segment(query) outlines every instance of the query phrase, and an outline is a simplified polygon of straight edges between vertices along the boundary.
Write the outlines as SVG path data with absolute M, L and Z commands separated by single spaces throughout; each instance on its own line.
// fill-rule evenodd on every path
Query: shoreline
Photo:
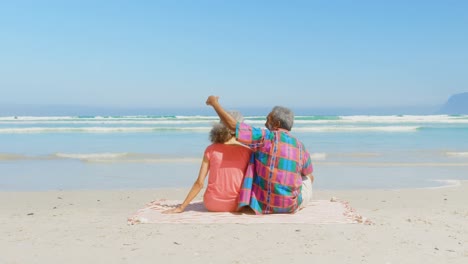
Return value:
M 17 194 L 26 193 L 32 193 L 63 192 L 84 192 L 82 193 L 91 192 L 149 192 L 164 193 L 174 191 L 187 190 L 187 193 L 191 186 L 179 186 L 177 187 L 143 188 L 124 188 L 94 189 L 90 188 L 76 189 L 57 189 L 35 190 L 4 190 L 0 189 L 0 193 L 19 193 Z M 318 189 L 314 189 L 314 192 L 321 192 L 325 193 L 332 192 L 349 192 L 383 191 L 395 191 L 418 190 L 435 190 L 449 188 L 454 188 L 459 187 L 465 183 L 468 184 L 468 180 L 448 179 L 442 179 L 440 180 L 428 180 L 434 182 L 440 182 L 440 186 L 415 187 L 399 188 L 374 188 L 340 189 L 330 189 L 324 188 Z M 205 188 L 200 192 L 200 194 L 204 192 Z
M 285 261 L 300 263 L 315 261 L 331 263 L 465 263 L 468 259 L 468 209 L 465 204 L 468 197 L 468 181 L 461 181 L 459 186 L 431 189 L 375 190 L 316 190 L 314 199 L 329 199 L 333 196 L 346 201 L 361 215 L 371 220 L 374 224 L 370 226 L 358 224 L 308 225 L 292 224 L 212 224 L 141 224 L 133 226 L 127 225 L 127 218 L 150 201 L 163 198 L 183 200 L 189 188 L 169 188 L 134 190 L 88 190 L 21 192 L 0 192 L 0 230 L 1 263 L 152 263 L 156 262 L 225 263 L 281 263 Z
M 199 167 L 199 161 L 185 162 L 133 163 L 106 163 L 84 162 L 72 159 L 64 159 L 55 161 L 9 161 L 0 162 L 0 167 L 3 173 L 0 177 L 0 191 L 28 191 L 67 190 L 124 190 L 170 188 L 187 188 L 191 187 L 196 178 Z M 314 166 L 314 174 L 317 180 L 315 186 L 317 190 L 344 190 L 407 189 L 443 187 L 449 182 L 455 180 L 468 180 L 468 175 L 464 166 L 427 166 L 423 167 L 401 166 L 372 166 L 372 162 L 361 166 L 330 166 L 317 162 Z

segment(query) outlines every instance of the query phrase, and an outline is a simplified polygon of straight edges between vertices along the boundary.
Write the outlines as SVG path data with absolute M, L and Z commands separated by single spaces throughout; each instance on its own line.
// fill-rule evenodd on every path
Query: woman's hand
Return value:
M 184 212 L 184 208 L 183 210 L 179 205 L 178 207 L 166 210 L 161 213 L 165 214 L 169 214 L 180 213 Z

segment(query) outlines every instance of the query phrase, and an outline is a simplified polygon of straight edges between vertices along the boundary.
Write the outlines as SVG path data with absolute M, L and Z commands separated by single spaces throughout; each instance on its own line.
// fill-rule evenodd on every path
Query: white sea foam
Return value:
M 459 157 L 468 157 L 468 152 L 446 152 L 445 154 L 446 156 Z
M 0 161 L 3 160 L 16 160 L 29 159 L 30 157 L 23 155 L 16 154 L 4 153 L 0 153 Z
M 327 156 L 327 154 L 325 153 L 313 153 L 310 155 L 312 160 L 326 160 Z
M 190 162 L 188 163 L 200 162 L 200 158 L 135 158 L 113 159 L 101 159 L 97 158 L 95 159 L 86 159 L 83 161 L 94 163 L 113 163 L 117 162 L 128 163 L 185 163 Z
M 365 115 L 356 115 L 352 116 L 321 117 L 315 116 L 295 116 L 295 123 L 366 123 L 468 123 L 468 115 L 453 116 L 449 115 L 389 115 L 385 116 Z M 133 121 L 161 121 L 165 120 L 172 121 L 202 121 L 219 120 L 218 116 L 207 116 L 195 115 L 193 116 L 91 116 L 87 117 L 71 116 L 12 116 L 0 117 L 0 121 L 16 121 L 20 122 L 25 121 L 102 121 Z M 265 116 L 246 116 L 245 120 L 257 123 L 258 122 L 265 123 Z
M 133 124 L 146 125 L 171 125 L 169 124 L 177 125 L 181 125 L 200 124 L 204 124 L 211 125 L 215 120 L 208 121 L 206 120 L 129 120 L 125 119 L 117 120 L 101 120 L 97 119 L 89 120 L 90 119 L 82 120 L 73 119 L 69 120 L 38 120 L 14 121 L 16 122 L 8 121 L 0 121 L 0 124 L 15 124 L 13 123 L 24 125 L 37 125 L 41 124 L 44 125 L 49 125 L 58 124 L 63 125 L 67 124 L 74 125 L 83 125 L 88 124 L 92 125 L 96 124 L 105 125 L 129 125 Z
M 125 152 L 122 153 L 57 153 L 53 155 L 56 157 L 61 158 L 78 159 L 82 160 L 99 159 L 114 159 L 123 158 L 129 155 Z
M 430 187 L 422 188 L 425 189 L 435 189 L 450 188 L 457 187 L 461 186 L 461 181 L 459 180 L 452 180 L 449 179 L 445 180 L 432 180 L 433 182 L 437 182 L 442 184 L 442 186 Z
M 370 116 L 359 115 L 355 116 L 340 116 L 339 123 L 468 123 L 468 116 L 460 116 L 438 115 L 405 115 L 375 116 Z
M 299 127 L 293 128 L 293 131 L 298 132 L 415 132 L 421 127 L 417 126 L 370 126 L 372 127 L 366 126 L 319 126 L 317 127 Z
M 119 132 L 124 133 L 147 132 L 168 131 L 198 131 L 202 132 L 209 131 L 210 127 L 29 127 L 27 128 L 0 128 L 0 134 L 16 134 L 39 133 L 68 133 L 72 132 L 87 133 L 115 133 Z
M 219 120 L 219 117 L 215 116 L 206 116 L 197 115 L 193 116 L 174 116 L 178 119 L 198 119 L 207 120 L 211 120 L 216 119 L 214 120 Z
M 77 159 L 85 162 L 98 163 L 164 163 L 181 162 L 183 163 L 188 162 L 199 162 L 201 158 L 181 157 L 169 157 L 165 155 L 141 153 L 131 153 L 124 152 L 120 153 L 56 153 L 53 157 L 60 158 Z
M 312 153 L 311 155 L 310 153 L 310 158 L 313 160 L 326 160 L 327 158 L 327 154 L 325 153 Z
M 0 121 L 25 121 L 32 120 L 36 121 L 47 120 L 65 120 L 76 119 L 79 117 L 65 116 L 8 116 L 6 117 L 0 117 Z
M 366 162 L 344 161 L 339 161 L 327 162 L 329 161 L 322 162 L 320 161 L 315 163 L 318 164 L 332 166 L 350 166 L 373 167 L 468 167 L 468 162 Z
M 143 132 L 180 131 L 205 132 L 210 130 L 212 126 L 199 127 L 191 127 L 185 126 L 187 127 L 42 127 L 8 128 L 0 128 L 0 134 L 16 134 L 39 133 L 134 133 Z M 321 126 L 317 127 L 299 127 L 293 128 L 293 131 L 298 132 L 373 132 L 414 132 L 418 130 L 419 126 L 374 126 L 370 127 L 348 126 Z
M 217 116 L 203 116 L 198 115 L 194 116 L 100 116 L 81 117 L 73 116 L 51 116 L 47 117 L 25 116 L 18 116 L 0 117 L 0 125 L 16 124 L 23 125 L 59 124 L 62 125 L 96 124 L 105 125 L 130 125 L 134 124 L 145 125 L 177 125 L 204 124 L 209 126 L 214 122 L 220 121 Z M 426 124 L 468 124 L 468 115 L 462 116 L 436 115 L 406 115 L 400 116 L 396 115 L 386 116 L 373 116 L 357 115 L 354 116 L 320 117 L 310 116 L 296 116 L 294 123 L 297 125 L 320 124 L 340 125 L 353 124 L 359 125 L 362 124 Z M 261 116 L 250 116 L 245 118 L 245 122 L 253 125 L 262 126 L 265 122 L 265 118 Z
M 382 155 L 381 153 L 371 152 L 351 152 L 349 153 L 333 153 L 333 156 L 336 157 L 343 157 L 348 158 L 346 157 L 357 158 L 373 158 L 378 157 Z

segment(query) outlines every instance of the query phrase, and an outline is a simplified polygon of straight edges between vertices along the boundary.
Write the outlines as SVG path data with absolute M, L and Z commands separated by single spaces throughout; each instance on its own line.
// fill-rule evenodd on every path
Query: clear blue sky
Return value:
M 169 1 L 93 1 L 26 1 L 17 0 L 0 2 L 0 103 L 61 104 L 137 107 L 158 107 L 203 106 L 207 95 L 218 94 L 225 106 L 264 106 L 280 105 L 304 107 L 361 107 L 441 104 L 452 94 L 468 90 L 468 1 L 461 0 L 419 1 L 311 1 Z

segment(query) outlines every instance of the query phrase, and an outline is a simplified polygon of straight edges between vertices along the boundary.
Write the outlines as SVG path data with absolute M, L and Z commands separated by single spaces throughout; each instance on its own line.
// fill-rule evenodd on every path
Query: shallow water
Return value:
M 209 144 L 208 133 L 212 124 L 218 120 L 215 116 L 161 116 L 95 117 L 0 117 L 0 190 L 98 189 L 158 188 L 163 187 L 189 187 L 195 179 L 204 149 Z M 435 180 L 468 179 L 468 116 L 300 116 L 296 118 L 292 134 L 302 140 L 312 155 L 317 180 L 315 186 L 320 189 L 393 188 L 434 187 L 444 183 Z M 246 123 L 262 127 L 266 119 L 261 116 L 246 117 Z

